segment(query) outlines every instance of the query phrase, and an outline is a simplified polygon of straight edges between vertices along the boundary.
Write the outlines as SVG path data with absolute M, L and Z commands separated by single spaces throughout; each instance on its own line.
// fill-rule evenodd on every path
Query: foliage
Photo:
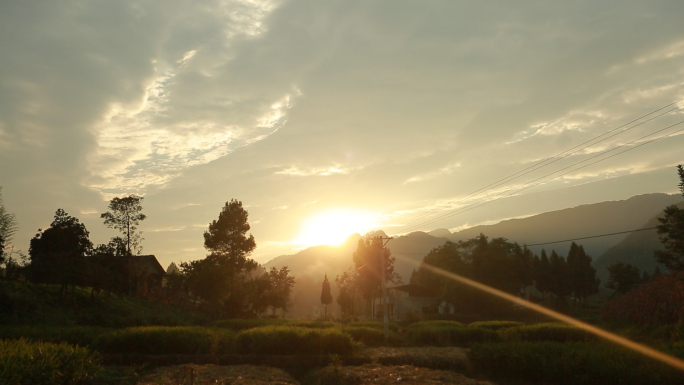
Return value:
M 205 319 L 197 314 L 157 302 L 142 299 L 103 294 L 91 295 L 90 290 L 76 288 L 73 294 L 68 297 L 60 296 L 60 287 L 52 285 L 38 285 L 13 281 L 0 281 L 0 323 L 6 325 L 33 325 L 74 326 L 78 325 L 112 327 L 121 327 L 147 325 L 186 325 L 204 323 Z
M 516 327 L 503 329 L 498 332 L 505 340 L 514 341 L 543 341 L 566 342 L 576 342 L 593 340 L 597 339 L 594 335 L 580 328 L 571 325 L 560 323 L 540 323 L 531 325 L 524 325 Z
M 265 293 L 261 290 L 265 285 L 259 280 L 255 281 L 250 273 L 257 268 L 257 263 L 247 257 L 255 248 L 256 244 L 252 235 L 245 235 L 250 228 L 247 211 L 243 209 L 242 202 L 233 199 L 223 207 L 218 219 L 211 222 L 208 229 L 204 234 L 204 246 L 211 253 L 204 259 L 181 264 L 181 270 L 186 276 L 188 292 L 199 301 L 202 310 L 215 317 L 234 317 L 261 311 L 262 302 L 257 299 Z M 252 299 L 251 304 L 255 306 L 250 309 L 245 300 L 250 294 Z
M 521 322 L 515 321 L 477 321 L 469 324 L 468 327 L 475 327 L 496 330 L 504 329 L 514 327 L 522 326 L 525 325 Z
M 97 376 L 102 370 L 99 354 L 83 347 L 74 346 L 63 343 L 57 344 L 42 342 L 30 342 L 24 339 L 17 340 L 0 340 L 0 383 L 11 385 L 19 384 L 36 385 L 43 384 L 47 385 L 58 384 L 84 384 L 97 383 Z
M 606 285 L 606 287 L 613 290 L 618 294 L 624 294 L 638 286 L 642 281 L 641 275 L 638 268 L 630 264 L 621 262 L 617 262 L 607 268 L 610 275 L 609 280 Z
M 267 297 L 267 303 L 272 309 L 272 314 L 275 315 L 276 309 L 281 309 L 284 313 L 288 310 L 290 303 L 290 296 L 296 279 L 293 276 L 289 275 L 290 271 L 286 265 L 278 269 L 273 266 L 266 276 L 268 280 Z
M 19 228 L 17 223 L 15 214 L 7 212 L 3 202 L 2 195 L 2 186 L 0 186 L 0 239 L 4 240 L 5 246 L 11 242 L 13 236 Z M 0 253 L 0 257 L 2 257 L 1 252 Z M 1 246 L 0 250 L 2 250 Z M 2 262 L 1 258 L 0 262 Z
M 360 342 L 367 346 L 397 345 L 399 345 L 402 341 L 401 337 L 395 332 L 390 332 L 388 340 L 385 340 L 384 330 L 376 327 L 364 326 L 358 326 L 354 324 L 351 324 L 341 329 L 346 333 L 350 335 L 355 342 Z
M 368 327 L 377 329 L 384 330 L 384 323 L 375 321 L 362 321 L 358 322 L 351 322 L 345 326 L 352 327 Z M 398 333 L 400 328 L 398 324 L 394 322 L 388 322 L 388 329 L 393 332 Z
M 290 321 L 283 319 L 264 318 L 258 319 L 248 319 L 235 318 L 231 319 L 223 319 L 212 322 L 212 326 L 219 327 L 230 329 L 236 331 L 240 331 L 258 327 L 280 325 L 286 324 Z
M 123 234 L 123 242 L 126 246 L 126 250 L 128 255 L 140 254 L 142 250 L 141 241 L 143 240 L 141 232 L 137 231 L 140 221 L 144 220 L 148 217 L 142 213 L 142 201 L 145 197 L 133 195 L 121 198 L 116 197 L 111 200 L 108 206 L 110 210 L 100 215 L 104 220 L 104 224 L 108 227 L 113 228 L 119 231 Z
M 162 326 L 145 326 L 122 329 L 100 335 L 93 343 L 94 347 L 99 351 L 106 353 L 135 354 L 226 354 L 232 352 L 233 343 L 235 332 L 222 328 L 212 328 L 193 326 L 166 327 Z
M 324 319 L 327 319 L 327 306 L 331 303 L 332 303 L 333 298 L 332 297 L 330 284 L 327 277 L 327 274 L 325 274 L 324 279 L 322 283 L 321 295 L 320 300 L 321 302 L 324 306 Z
M 646 358 L 635 352 L 604 342 L 574 342 L 570 343 L 550 342 L 530 342 L 524 341 L 472 345 L 469 352 L 469 357 L 476 371 L 494 379 L 507 382 L 542 383 L 565 385 L 622 384 L 628 385 L 647 384 L 671 384 L 680 383 L 682 373 L 666 365 Z
M 94 340 L 101 335 L 111 331 L 113 329 L 109 328 L 86 326 L 68 327 L 50 326 L 32 326 L 22 325 L 20 326 L 0 326 L 0 339 L 17 339 L 24 338 L 33 341 L 38 341 L 56 343 L 67 343 L 71 345 L 87 346 L 91 346 Z
M 32 281 L 40 283 L 53 283 L 62 284 L 62 291 L 69 285 L 75 285 L 81 283 L 84 258 L 89 252 L 92 247 L 86 227 L 77 218 L 70 216 L 62 209 L 57 209 L 53 221 L 48 229 L 41 231 L 31 240 L 29 253 L 31 261 L 29 267 L 30 277 Z
M 684 209 L 680 208 L 676 205 L 671 205 L 665 208 L 663 217 L 658 219 L 661 224 L 656 228 L 665 250 L 657 250 L 654 255 L 658 262 L 666 266 L 670 271 L 675 272 L 684 271 Z M 677 169 L 680 181 L 678 186 L 683 197 L 684 195 L 684 167 L 678 164 Z
M 468 278 L 511 294 L 518 294 L 523 287 L 530 282 L 530 275 L 523 273 L 525 270 L 532 271 L 532 260 L 528 250 L 501 238 L 495 238 L 490 241 L 484 234 L 477 237 L 456 243 L 448 242 L 443 245 L 432 250 L 424 259 L 423 263 Z M 469 313 L 493 313 L 511 305 L 507 302 L 464 284 L 442 276 L 421 265 L 417 272 L 413 276 L 412 283 L 435 290 L 441 298 L 451 303 L 457 308 Z
M 583 246 L 579 246 L 573 241 L 566 258 L 567 266 L 568 281 L 572 296 L 586 304 L 588 297 L 592 295 L 597 294 L 599 290 L 600 282 L 596 276 L 596 270 L 592 266 L 592 259 L 584 250 Z
M 473 343 L 487 341 L 498 341 L 500 338 L 496 331 L 488 329 L 476 327 L 466 327 L 459 323 L 454 321 L 422 321 L 410 325 L 406 330 L 406 336 L 409 342 L 419 345 L 446 346 L 468 346 Z
M 362 237 L 358 242 L 357 248 L 353 254 L 353 260 L 358 276 L 356 282 L 359 290 L 362 296 L 366 301 L 370 301 L 378 295 L 381 287 L 383 276 L 386 282 L 397 282 L 401 279 L 394 270 L 394 260 L 389 249 L 384 246 L 382 237 Z M 382 268 L 384 265 L 384 273 Z
M 355 315 L 355 304 L 357 295 L 358 279 L 358 275 L 355 269 L 351 268 L 349 270 L 344 272 L 340 275 L 336 276 L 335 281 L 339 291 L 339 293 L 336 301 L 340 306 L 343 317 L 351 317 Z
M 650 281 L 627 293 L 611 300 L 604 305 L 602 315 L 603 319 L 613 321 L 623 321 L 631 322 L 637 325 L 673 324 L 684 320 L 684 271 L 676 274 L 667 274 L 655 277 Z
M 317 329 L 289 326 L 268 326 L 244 330 L 238 333 L 235 342 L 236 351 L 241 354 L 287 355 L 291 354 L 304 355 L 335 354 L 346 355 L 351 354 L 353 347 L 352 341 L 350 336 L 335 328 Z

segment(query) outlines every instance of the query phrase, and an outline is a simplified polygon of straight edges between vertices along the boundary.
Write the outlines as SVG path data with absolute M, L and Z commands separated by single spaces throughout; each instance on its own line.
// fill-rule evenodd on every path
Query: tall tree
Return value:
M 142 233 L 138 230 L 139 222 L 148 218 L 142 212 L 142 201 L 145 197 L 133 195 L 121 198 L 116 197 L 111 200 L 108 207 L 110 211 L 100 214 L 103 219 L 106 226 L 120 231 L 123 235 L 123 240 L 125 244 L 128 255 L 140 254 L 142 250 L 141 241 L 143 240 Z
M 217 220 L 213 220 L 204 234 L 204 246 L 210 253 L 205 259 L 182 264 L 182 269 L 187 276 L 187 283 L 190 291 L 193 295 L 206 302 L 206 306 L 212 307 L 211 311 L 217 316 L 233 316 L 242 314 L 244 309 L 244 299 L 236 294 L 243 289 L 247 289 L 248 281 L 256 279 L 246 274 L 257 268 L 257 263 L 248 257 L 256 246 L 253 235 L 246 235 L 250 228 L 248 221 L 248 213 L 242 206 L 242 202 L 234 199 L 225 203 Z M 254 283 L 252 288 L 258 291 L 260 284 Z
M 331 292 L 330 284 L 327 277 L 327 274 L 325 274 L 324 279 L 322 283 L 321 300 L 321 302 L 324 306 L 324 319 L 327 319 L 327 307 L 332 301 L 333 300 Z
M 3 202 L 2 195 L 2 188 L 0 185 L 0 238 L 4 241 L 2 250 L 4 250 L 4 246 L 6 246 L 11 243 L 13 235 L 15 234 L 18 228 L 15 215 L 12 213 L 7 212 Z M 1 250 L 0 253 L 1 256 Z
M 339 290 L 339 293 L 336 301 L 340 306 L 343 316 L 350 317 L 355 315 L 355 302 L 357 294 L 357 289 L 358 275 L 355 269 L 351 268 L 348 271 L 344 272 L 340 275 L 337 275 L 335 279 L 336 284 Z
M 290 296 L 295 282 L 295 278 L 289 274 L 291 270 L 286 266 L 284 266 L 279 269 L 272 267 L 268 273 L 269 289 L 268 304 L 272 310 L 272 315 L 275 315 L 276 310 L 279 309 L 286 313 L 290 305 Z
M 584 250 L 583 246 L 577 244 L 573 241 L 568 254 L 567 261 L 568 281 L 572 294 L 583 303 L 586 304 L 587 298 L 592 295 L 597 294 L 600 282 L 596 276 L 596 271 L 592 264 L 592 259 Z
M 658 219 L 661 224 L 658 226 L 657 231 L 660 236 L 660 240 L 666 250 L 657 250 L 654 255 L 658 262 L 666 266 L 670 271 L 675 272 L 684 271 L 684 209 L 680 208 L 676 205 L 671 205 L 665 208 L 663 217 Z M 678 164 L 677 169 L 680 181 L 678 186 L 683 197 L 684 195 L 684 167 Z
M 550 267 L 549 275 L 550 279 L 550 292 L 554 294 L 557 300 L 559 305 L 564 304 L 567 297 L 572 291 L 569 281 L 569 276 L 567 264 L 565 259 L 557 254 L 553 249 L 549 257 Z
M 371 309 L 375 299 L 379 294 L 382 282 L 383 275 L 386 282 L 396 282 L 400 280 L 399 276 L 394 270 L 394 260 L 389 249 L 384 246 L 382 237 L 367 237 L 359 239 L 357 247 L 353 254 L 353 260 L 358 276 L 358 284 L 359 290 L 362 296 L 367 302 L 368 306 L 367 310 Z M 384 262 L 384 273 L 382 268 Z
M 43 283 L 57 283 L 62 285 L 62 293 L 68 285 L 77 285 L 81 276 L 82 268 L 85 256 L 90 252 L 92 245 L 89 239 L 89 233 L 86 228 L 77 218 L 70 216 L 62 209 L 58 209 L 55 214 L 54 219 L 49 228 L 44 231 L 39 230 L 38 234 L 31 240 L 29 252 L 31 261 L 29 268 L 31 278 L 36 282 Z

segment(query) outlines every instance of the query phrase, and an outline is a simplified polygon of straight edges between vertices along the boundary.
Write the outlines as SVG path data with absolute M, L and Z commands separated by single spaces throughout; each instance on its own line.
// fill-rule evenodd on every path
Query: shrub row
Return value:
M 255 328 L 242 331 L 236 336 L 235 343 L 236 352 L 242 354 L 301 354 L 305 355 L 324 354 L 332 354 L 347 355 L 352 352 L 353 346 L 350 336 L 337 329 L 330 328 L 322 329 L 317 329 L 289 326 L 270 326 L 266 327 Z
M 511 328 L 503 329 L 499 331 L 504 340 L 513 341 L 543 341 L 566 342 L 575 342 L 596 340 L 598 338 L 595 335 L 582 329 L 571 325 L 559 323 L 541 323 L 532 325 L 525 325 Z
M 0 329 L 0 339 L 15 339 L 24 338 L 33 341 L 37 341 L 58 343 L 65 342 L 69 344 L 83 346 L 91 346 L 93 342 L 101 335 L 112 331 L 112 329 L 99 327 L 89 327 L 85 326 L 77 327 L 32 326 L 2 326 Z
M 406 331 L 406 337 L 410 343 L 421 345 L 444 346 L 468 346 L 473 343 L 478 342 L 490 342 L 499 341 L 501 338 L 496 331 L 488 329 L 473 327 L 466 327 L 457 322 L 441 321 L 427 321 L 415 323 L 409 326 Z
M 638 384 L 670 384 L 681 383 L 682 373 L 664 364 L 648 359 L 637 353 L 603 342 L 550 342 L 511 341 L 494 344 L 476 344 L 470 347 L 469 357 L 475 369 L 495 380 L 537 383 L 551 383 L 560 385 L 621 384 L 625 385 Z
M 105 353 L 164 354 L 224 354 L 231 353 L 235 336 L 235 332 L 226 329 L 202 327 L 176 327 L 147 326 L 123 329 L 103 334 L 96 339 L 93 344 L 96 349 Z
M 57 344 L 45 342 L 32 342 L 24 339 L 16 340 L 0 340 L 0 383 L 9 385 L 87 384 L 97 382 L 96 378 L 102 370 L 99 354 L 83 347 L 69 345 L 65 343 Z

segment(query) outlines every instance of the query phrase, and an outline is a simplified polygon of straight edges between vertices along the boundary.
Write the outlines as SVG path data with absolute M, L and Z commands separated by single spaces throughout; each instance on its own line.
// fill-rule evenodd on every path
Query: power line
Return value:
M 622 125 L 559 153 L 553 156 L 540 161 L 517 172 L 483 187 L 473 191 L 459 198 L 453 203 L 458 203 L 462 201 L 466 198 L 479 192 L 488 190 L 521 177 L 539 169 L 550 165 L 560 160 L 568 157 L 592 145 L 595 145 L 634 128 L 653 120 L 659 117 L 679 109 L 678 107 L 668 110 L 615 134 L 596 141 L 598 139 L 630 125 L 644 118 L 654 114 L 678 103 L 684 100 L 683 98 L 650 112 Z M 415 222 L 433 213 L 438 210 L 431 210 L 420 215 L 406 222 L 408 224 Z
M 568 174 L 582 169 L 624 153 L 663 138 L 668 137 L 683 131 L 683 129 L 667 134 L 661 136 L 636 145 L 620 152 L 595 161 L 591 163 L 570 170 L 564 173 L 557 175 L 553 178 L 543 179 L 559 172 L 573 167 L 609 153 L 616 150 L 639 141 L 676 126 L 684 123 L 684 120 L 676 123 L 649 134 L 633 140 L 616 147 L 603 151 L 589 158 L 555 171 L 533 180 L 524 184 L 522 188 L 513 191 L 509 190 L 494 196 L 494 199 L 483 202 L 479 202 L 454 210 L 454 212 L 446 213 L 435 218 L 410 227 L 405 231 L 413 231 L 428 224 L 434 223 L 442 220 L 474 209 L 503 197 L 512 195 Z
M 627 231 L 603 234 L 598 235 L 581 237 L 563 240 L 525 245 L 527 247 L 547 245 L 551 244 L 582 240 L 603 237 L 617 235 L 630 233 L 640 231 L 645 231 L 650 230 L 657 229 L 657 227 L 648 227 L 650 228 L 645 228 Z

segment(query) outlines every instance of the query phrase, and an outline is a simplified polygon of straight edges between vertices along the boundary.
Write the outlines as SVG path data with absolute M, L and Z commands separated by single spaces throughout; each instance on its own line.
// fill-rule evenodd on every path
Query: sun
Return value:
M 298 237 L 295 242 L 301 244 L 308 246 L 325 245 L 331 245 L 336 246 L 341 244 L 351 235 L 355 233 L 363 234 L 377 226 L 375 223 L 376 215 L 367 211 L 351 209 L 338 208 L 321 211 L 316 213 L 307 219 L 303 224 Z

